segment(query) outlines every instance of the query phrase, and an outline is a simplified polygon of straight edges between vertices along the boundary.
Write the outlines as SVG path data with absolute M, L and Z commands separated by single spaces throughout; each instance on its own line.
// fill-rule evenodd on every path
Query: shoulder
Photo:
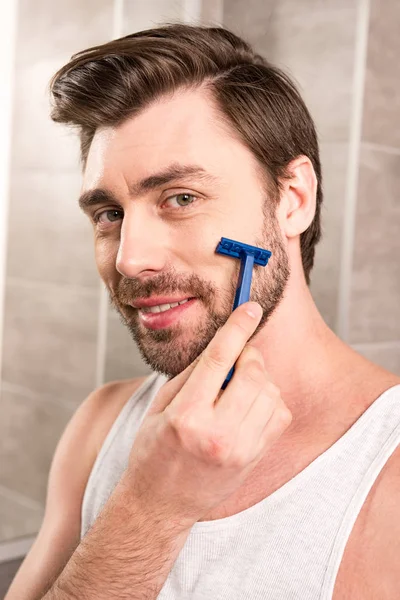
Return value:
M 397 446 L 381 470 L 369 494 L 366 504 L 368 517 L 365 522 L 364 538 L 365 542 L 363 550 L 368 553 L 367 539 L 371 547 L 369 554 L 369 562 L 371 569 L 379 567 L 377 572 L 388 573 L 396 569 L 396 577 L 398 585 L 398 597 L 400 597 L 400 582 L 397 577 L 400 570 L 400 432 Z M 387 389 L 400 384 L 400 378 L 393 377 Z M 395 397 L 400 400 L 400 386 Z
M 378 477 L 372 489 L 368 499 L 363 530 L 360 534 L 361 543 L 358 547 L 357 564 L 361 566 L 360 573 L 364 582 L 369 582 L 368 588 L 372 595 L 367 597 L 375 598 L 379 597 L 383 600 L 394 600 L 400 597 L 400 582 L 399 578 L 400 566 L 400 444 L 388 460 Z
M 92 401 L 96 406 L 96 419 L 94 437 L 95 454 L 97 455 L 109 431 L 125 404 L 146 380 L 151 375 L 130 379 L 109 382 L 98 388 L 92 394 Z
M 373 521 L 377 538 L 377 542 L 381 550 L 380 555 L 384 555 L 386 561 L 390 562 L 391 557 L 396 558 L 397 572 L 397 577 L 400 570 L 400 443 L 386 463 L 378 478 L 376 489 L 374 506 Z
M 371 519 L 369 533 L 372 545 L 374 552 L 369 552 L 369 566 L 372 572 L 376 572 L 378 586 L 377 590 L 388 592 L 383 594 L 382 598 L 391 600 L 400 597 L 400 581 L 399 577 L 400 569 L 400 444 L 387 462 L 379 477 L 380 481 L 376 487 L 376 492 L 374 500 L 374 509 Z
M 345 549 L 344 554 L 337 577 L 334 598 L 351 598 L 356 597 L 365 600 L 374 600 L 378 597 L 382 600 L 397 600 L 400 596 L 400 582 L 399 578 L 400 566 L 400 442 L 381 470 L 372 487 L 357 518 Z M 390 379 L 386 380 L 381 390 L 387 390 L 393 386 L 400 384 L 400 380 L 392 375 Z M 400 387 L 397 394 L 400 401 Z

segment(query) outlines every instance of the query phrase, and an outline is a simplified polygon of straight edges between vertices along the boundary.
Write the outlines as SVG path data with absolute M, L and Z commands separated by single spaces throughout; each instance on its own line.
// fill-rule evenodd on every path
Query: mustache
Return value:
M 145 281 L 134 279 L 121 278 L 115 289 L 110 289 L 110 297 L 111 303 L 117 305 L 126 304 L 130 304 L 139 298 L 147 298 L 158 295 L 165 295 L 186 294 L 191 297 L 197 297 L 201 299 L 211 298 L 215 293 L 215 287 L 211 284 L 202 280 L 197 275 L 183 276 L 167 273 L 160 273 L 159 275 L 149 278 Z

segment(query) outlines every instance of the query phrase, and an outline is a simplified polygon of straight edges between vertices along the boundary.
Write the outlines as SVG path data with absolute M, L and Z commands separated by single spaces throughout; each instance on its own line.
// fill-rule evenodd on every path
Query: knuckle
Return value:
M 235 335 L 237 334 L 235 333 L 239 334 L 240 338 L 243 338 L 243 335 L 245 335 L 246 339 L 249 335 L 249 328 L 242 320 L 238 319 L 237 319 L 233 321 L 232 320 L 231 327 Z
M 274 384 L 270 381 L 267 381 L 265 385 L 265 391 L 272 397 L 279 398 L 280 396 L 280 389 Z
M 286 427 L 288 427 L 291 423 L 293 419 L 293 416 L 290 410 L 285 406 L 281 409 L 280 413 L 280 417 L 282 424 Z
M 248 463 L 249 461 L 246 457 L 242 451 L 241 453 L 238 449 L 234 449 L 230 455 L 229 458 L 229 467 L 235 470 L 240 470 L 244 468 Z
M 195 426 L 193 415 L 187 411 L 181 411 L 171 410 L 167 408 L 164 412 L 168 426 L 172 429 L 180 436 L 189 432 L 193 433 Z
M 214 432 L 213 434 L 209 433 L 201 438 L 201 446 L 203 454 L 208 459 L 210 459 L 217 464 L 221 465 L 226 462 L 228 456 L 230 452 L 230 442 L 227 438 L 227 435 L 222 433 Z
M 182 423 L 182 415 L 177 413 L 176 411 L 172 411 L 168 406 L 164 411 L 164 416 L 166 424 L 173 430 L 177 431 L 181 429 Z
M 265 374 L 262 365 L 257 361 L 253 360 L 247 363 L 245 368 L 243 369 L 243 373 L 242 375 L 245 379 L 250 381 L 259 385 L 265 385 Z
M 217 346 L 208 352 L 204 352 L 202 359 L 206 367 L 214 372 L 218 372 L 226 368 L 226 360 L 223 349 Z

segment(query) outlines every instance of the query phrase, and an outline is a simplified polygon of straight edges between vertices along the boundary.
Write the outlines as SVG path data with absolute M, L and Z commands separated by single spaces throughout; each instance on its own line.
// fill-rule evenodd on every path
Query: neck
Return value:
M 366 369 L 375 368 L 373 364 L 366 360 L 338 338 L 325 322 L 318 311 L 302 273 L 299 268 L 297 277 L 292 274 L 288 282 L 284 297 L 278 307 L 265 325 L 251 341 L 263 354 L 266 367 L 272 381 L 280 390 L 283 399 L 293 415 L 293 432 L 297 427 L 303 427 L 309 420 L 315 423 L 316 413 L 321 414 L 337 406 L 338 398 L 342 398 L 345 403 L 357 379 L 361 381 Z

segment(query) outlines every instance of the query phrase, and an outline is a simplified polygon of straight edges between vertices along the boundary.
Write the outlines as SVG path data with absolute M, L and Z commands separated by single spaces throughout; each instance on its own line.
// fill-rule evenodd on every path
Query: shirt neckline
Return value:
M 200 534 L 208 531 L 219 530 L 239 526 L 255 516 L 268 506 L 272 506 L 276 504 L 286 496 L 299 484 L 311 476 L 317 468 L 331 456 L 336 451 L 340 451 L 341 446 L 345 444 L 349 437 L 353 436 L 364 424 L 370 417 L 397 388 L 400 394 L 400 384 L 397 384 L 387 389 L 377 398 L 368 407 L 344 434 L 327 449 L 302 470 L 279 488 L 260 501 L 250 507 L 230 516 L 213 520 L 196 522 L 192 527 L 190 534 Z

